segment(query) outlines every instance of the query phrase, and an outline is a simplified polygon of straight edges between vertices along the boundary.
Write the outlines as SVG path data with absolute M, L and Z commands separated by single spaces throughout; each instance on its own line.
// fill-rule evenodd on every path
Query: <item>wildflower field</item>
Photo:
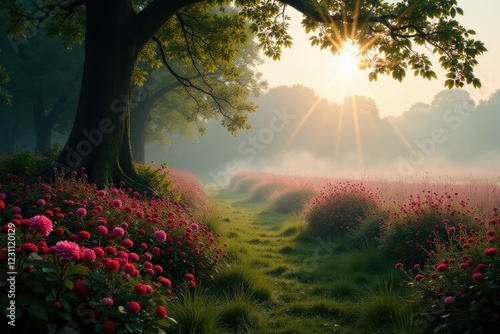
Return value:
M 55 169 L 53 182 L 24 183 L 22 170 L 11 168 L 18 165 L 33 166 L 26 174 L 37 170 L 32 156 L 17 156 L 0 159 L 0 243 L 2 332 L 61 333 L 429 333 L 497 333 L 500 326 L 500 217 L 498 211 L 500 200 L 499 178 L 483 181 L 425 180 L 408 182 L 377 179 L 314 178 L 247 172 L 234 177 L 230 186 L 213 198 L 206 197 L 200 182 L 188 172 L 148 165 L 138 165 L 139 172 L 157 186 L 158 198 L 148 197 L 119 185 L 102 190 L 86 182 L 85 171 L 68 175 Z

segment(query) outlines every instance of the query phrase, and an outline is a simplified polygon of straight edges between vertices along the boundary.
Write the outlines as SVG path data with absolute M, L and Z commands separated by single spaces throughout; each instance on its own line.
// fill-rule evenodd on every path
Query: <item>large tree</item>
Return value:
M 8 0 L 1 3 L 0 17 L 11 33 L 22 33 L 24 26 L 31 22 L 46 23 L 50 32 L 66 34 L 67 39 L 85 39 L 85 58 L 83 79 L 76 119 L 67 143 L 57 162 L 59 166 L 79 171 L 84 167 L 90 181 L 101 187 L 120 181 L 138 190 L 149 190 L 134 168 L 130 146 L 130 115 L 131 93 L 137 61 L 143 50 L 151 50 L 152 38 L 161 41 L 167 57 L 191 60 L 194 67 L 202 61 L 211 62 L 210 53 L 201 54 L 200 50 L 218 41 L 226 45 L 226 54 L 218 60 L 231 59 L 246 39 L 245 20 L 251 21 L 251 32 L 256 35 L 265 55 L 278 59 L 281 47 L 291 46 L 291 37 L 287 34 L 288 18 L 286 12 L 289 6 L 304 14 L 303 24 L 307 32 L 313 33 L 312 44 L 338 52 L 346 39 L 354 39 L 361 47 L 365 66 L 370 68 L 370 78 L 375 80 L 378 74 L 390 74 L 400 81 L 408 70 L 429 79 L 435 77 L 426 50 L 439 54 L 439 64 L 448 72 L 447 87 L 459 86 L 468 83 L 479 86 L 479 81 L 473 74 L 477 56 L 486 50 L 483 44 L 469 37 L 475 33 L 463 27 L 454 17 L 462 12 L 455 0 L 408 0 L 394 1 L 372 0 L 239 0 L 235 1 L 199 0 L 179 0 L 175 1 L 157 0 L 41 0 L 29 2 L 37 6 L 19 5 L 25 1 Z M 193 87 L 188 79 L 178 76 L 179 81 L 186 87 L 205 93 L 206 99 L 216 99 L 220 112 L 225 115 L 223 122 L 229 128 L 244 125 L 245 114 L 236 110 L 222 98 L 212 94 L 209 87 Z M 239 13 L 216 11 L 212 8 L 233 4 Z M 72 24 L 85 21 L 84 34 Z

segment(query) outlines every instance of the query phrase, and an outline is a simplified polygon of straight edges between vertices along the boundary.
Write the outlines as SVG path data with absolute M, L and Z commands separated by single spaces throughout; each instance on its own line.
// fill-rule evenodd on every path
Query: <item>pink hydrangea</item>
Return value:
M 56 243 L 55 248 L 55 256 L 61 258 L 65 260 L 78 260 L 80 257 L 80 249 L 79 245 L 74 242 L 68 241 L 60 241 Z
M 41 215 L 38 215 L 31 218 L 30 225 L 31 229 L 35 232 L 39 234 L 40 236 L 45 237 L 49 235 L 53 230 L 53 225 L 51 220 L 45 216 Z

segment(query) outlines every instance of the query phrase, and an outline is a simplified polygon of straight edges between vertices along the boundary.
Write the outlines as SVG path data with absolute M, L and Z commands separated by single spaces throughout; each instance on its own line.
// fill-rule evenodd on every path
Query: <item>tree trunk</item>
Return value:
M 135 14 L 130 1 L 116 0 L 101 1 L 89 0 L 87 6 L 84 70 L 80 95 L 75 122 L 66 144 L 54 167 L 64 168 L 66 173 L 73 171 L 86 173 L 90 182 L 95 183 L 99 188 L 104 188 L 113 183 L 123 182 L 126 186 L 142 191 L 151 191 L 145 180 L 138 175 L 133 165 L 130 142 L 130 110 L 132 77 L 138 54 L 142 46 L 130 23 L 131 19 Z
M 136 108 L 134 108 L 131 113 L 131 140 L 133 157 L 135 161 L 145 162 L 146 133 L 150 115 L 151 109 L 153 106 L 153 102 L 152 104 L 149 98 L 145 101 L 141 101 Z

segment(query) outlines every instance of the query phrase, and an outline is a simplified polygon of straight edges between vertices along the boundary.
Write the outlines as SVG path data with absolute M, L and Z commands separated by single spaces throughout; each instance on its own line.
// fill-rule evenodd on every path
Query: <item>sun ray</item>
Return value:
M 295 128 L 293 132 L 291 133 L 280 152 L 276 155 L 275 161 L 280 159 L 279 158 L 286 152 L 286 150 L 289 146 L 300 130 L 304 125 L 307 120 L 312 114 L 317 106 L 322 100 L 322 98 L 318 97 L 314 103 L 311 106 Z
M 395 122 L 393 118 L 389 117 L 387 119 L 388 122 L 394 130 L 405 146 L 408 150 L 410 153 L 413 149 L 413 148 L 410 142 L 399 128 Z
M 361 134 L 358 116 L 358 112 L 356 103 L 355 98 L 355 96 L 351 96 L 351 100 L 353 116 L 354 128 L 356 140 L 356 144 L 358 161 L 360 167 L 363 167 L 363 154 L 361 138 Z

